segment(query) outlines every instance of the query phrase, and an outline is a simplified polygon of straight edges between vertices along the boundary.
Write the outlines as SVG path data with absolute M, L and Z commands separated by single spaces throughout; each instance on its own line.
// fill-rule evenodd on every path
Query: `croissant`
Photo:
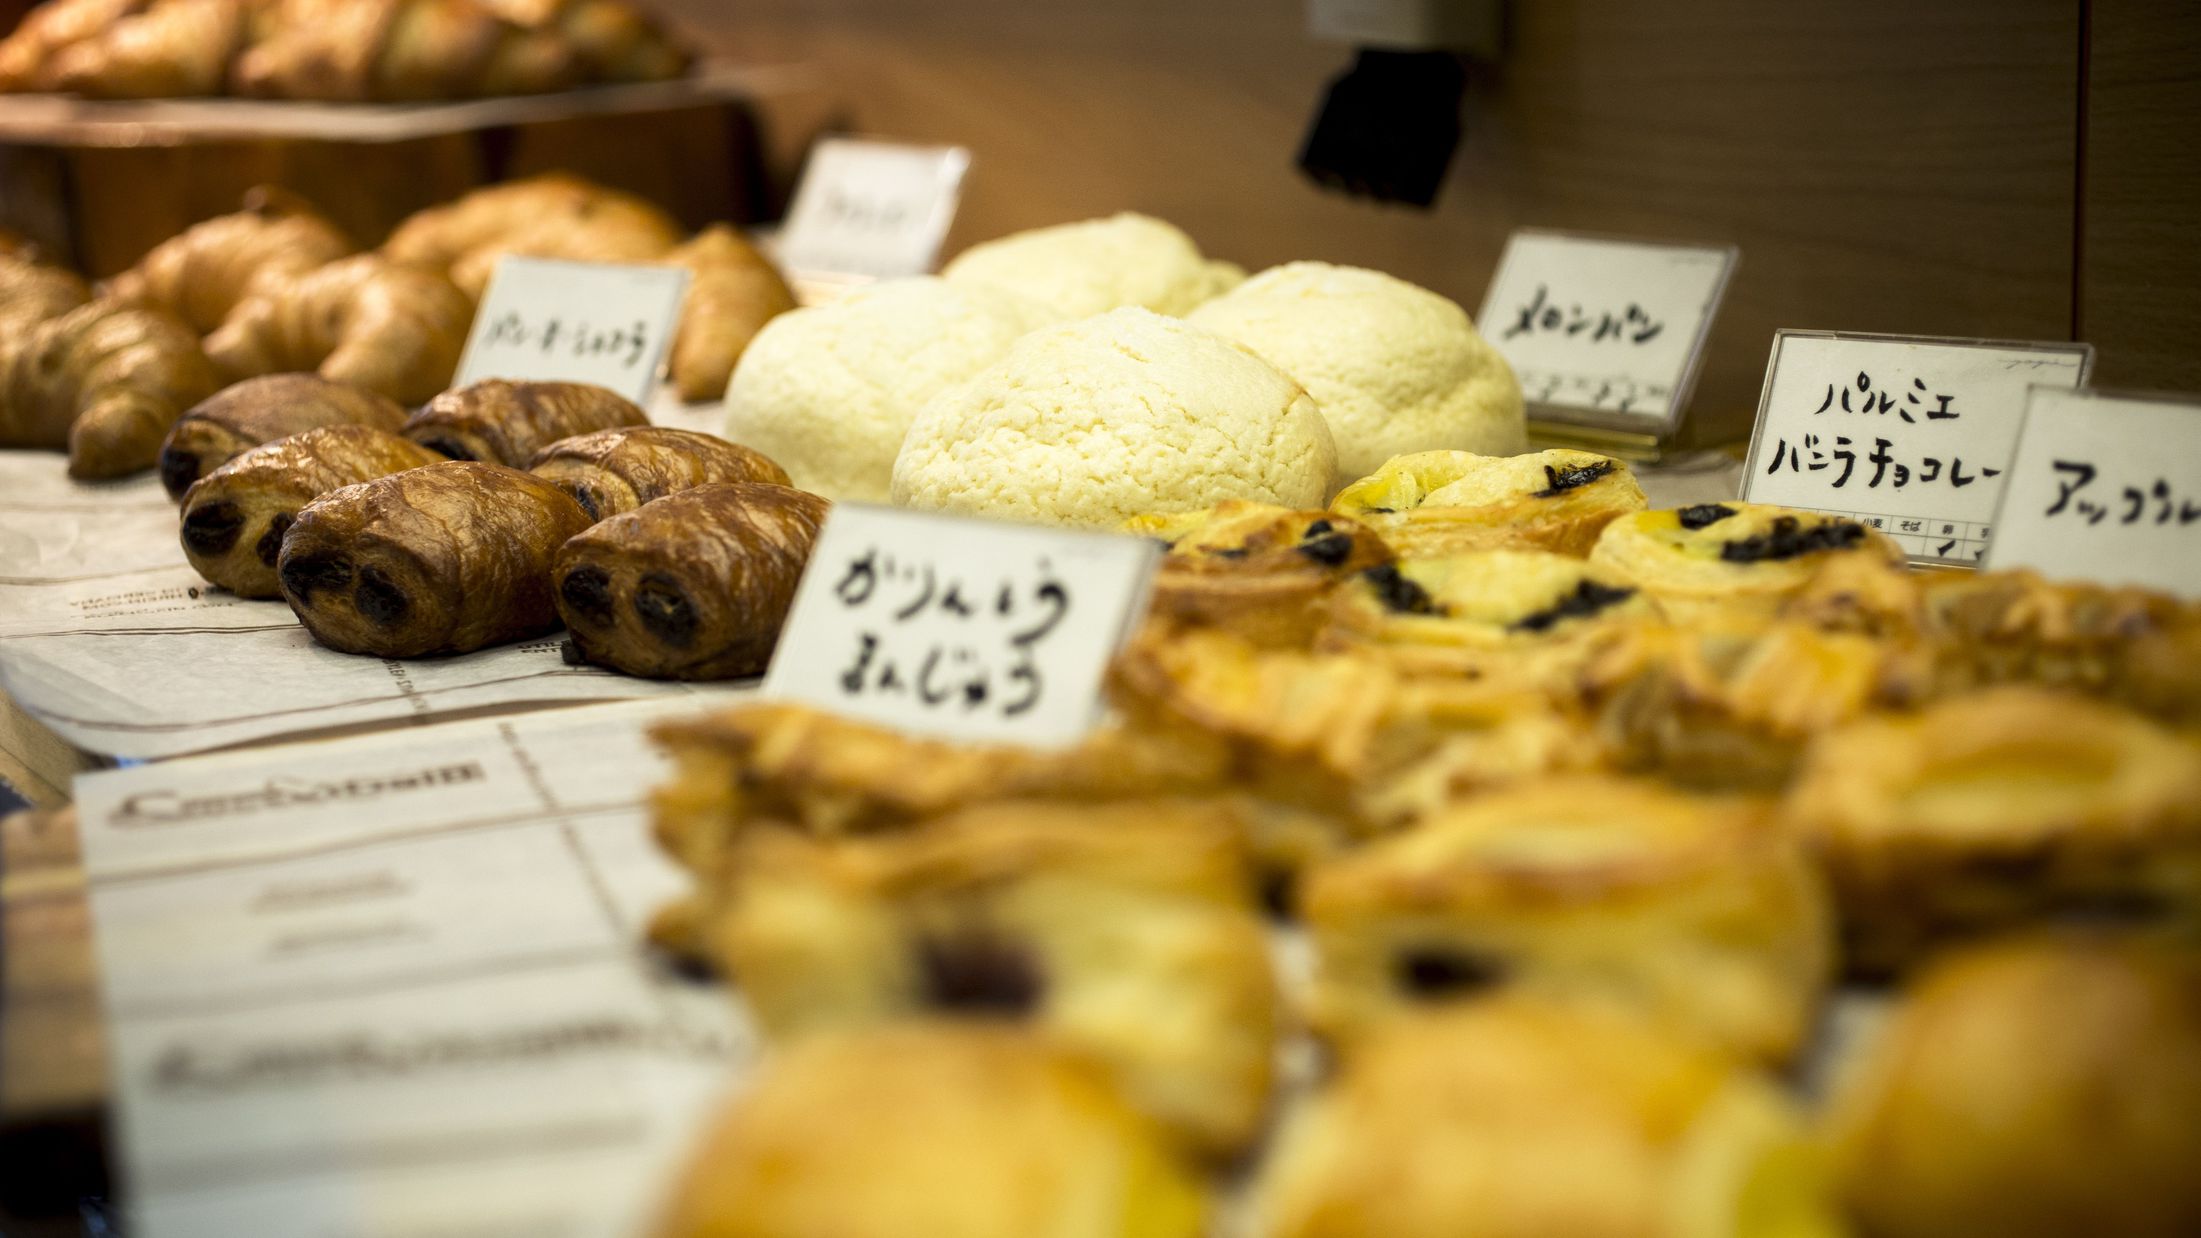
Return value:
M 560 172 L 478 190 L 446 205 L 419 211 L 398 226 L 382 249 L 393 260 L 447 271 L 454 283 L 479 299 L 499 258 L 516 255 L 604 262 L 647 262 L 666 256 L 680 244 L 683 230 L 669 215 L 646 200 Z
M 559 622 L 551 584 L 552 561 L 563 543 L 589 526 L 588 516 L 564 492 L 545 480 L 493 463 L 444 461 L 334 491 L 305 506 L 282 541 L 277 576 L 285 598 L 314 639 L 338 651 L 394 657 L 460 653 L 553 630 Z
M 273 598 L 281 595 L 276 568 L 283 539 L 301 507 L 332 490 L 441 461 L 441 456 L 394 434 L 364 425 L 326 425 L 251 448 L 192 484 L 182 501 L 180 536 L 187 560 L 209 581 L 247 598 Z
M 236 57 L 231 75 L 235 92 L 248 97 L 362 101 L 422 101 L 548 92 L 568 88 L 582 80 L 578 59 L 568 42 L 550 32 L 524 29 L 500 18 L 475 0 L 282 0 L 268 36 Z
M 441 394 L 413 415 L 402 430 L 407 437 L 456 460 L 482 460 L 524 469 L 542 449 L 560 440 L 601 430 L 648 425 L 644 411 L 616 393 L 588 384 L 569 382 L 518 382 L 492 379 Z
M 98 38 L 75 43 L 54 53 L 49 72 L 54 87 L 88 96 L 126 99 L 220 95 L 225 89 L 230 61 L 250 35 L 252 9 L 259 7 L 248 0 L 156 0 L 148 9 L 118 21 Z
M 730 225 L 716 224 L 697 234 L 664 260 L 689 270 L 690 282 L 670 360 L 670 374 L 683 400 L 693 402 L 722 399 L 738 358 L 767 320 L 796 306 L 794 295 L 780 272 Z
M 32 9 L 12 34 L 0 42 L 0 92 L 50 90 L 58 86 L 53 69 L 56 57 L 66 49 L 98 37 L 148 6 L 149 0 L 55 0 Z
M 43 264 L 35 260 L 36 247 L 24 241 L 13 252 L 0 257 L 0 322 L 11 333 L 63 314 L 89 301 L 92 293 L 84 281 L 71 272 L 58 267 Z
M 444 389 L 455 370 L 473 314 L 473 303 L 445 278 L 433 272 L 402 266 L 371 253 L 332 262 L 291 281 L 265 285 L 242 303 L 205 342 L 206 353 L 217 369 L 232 380 L 278 372 L 316 370 L 325 378 L 362 387 L 406 403 L 417 403 Z
M 779 485 L 729 482 L 684 490 L 606 520 L 569 541 L 556 557 L 557 607 L 581 659 L 647 678 L 718 679 L 760 674 L 771 656 L 829 503 L 816 495 Z
M 353 252 L 354 246 L 345 235 L 299 196 L 264 185 L 249 192 L 240 211 L 201 222 L 150 250 L 135 266 L 108 281 L 101 292 L 109 299 L 166 309 L 178 315 L 201 334 L 216 331 L 239 305 L 258 292 L 272 293 L 291 280 Z
M 645 426 L 600 431 L 557 441 L 535 455 L 528 470 L 559 484 L 595 519 L 601 520 L 626 513 L 669 494 L 706 484 L 744 482 L 790 486 L 787 473 L 763 454 L 709 434 L 666 427 Z
M 160 479 L 171 497 L 180 501 L 193 482 L 254 447 L 322 426 L 359 425 L 393 434 L 402 427 L 407 414 L 395 401 L 364 389 L 330 381 L 313 374 L 278 374 L 252 378 L 229 386 L 186 412 L 164 441 L 159 460 Z
M 591 81 L 628 82 L 662 80 L 680 76 L 692 66 L 693 52 L 668 37 L 661 26 L 640 10 L 619 0 L 482 0 L 495 14 L 524 28 L 552 31 L 568 42 L 582 66 L 584 75 Z

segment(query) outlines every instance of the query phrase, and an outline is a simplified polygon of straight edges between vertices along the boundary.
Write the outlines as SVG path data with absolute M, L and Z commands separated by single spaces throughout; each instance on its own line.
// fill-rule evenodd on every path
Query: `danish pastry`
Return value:
M 361 425 L 327 425 L 267 443 L 243 452 L 192 485 L 182 499 L 180 537 L 187 560 L 209 581 L 247 599 L 281 597 L 276 565 L 284 538 L 303 506 L 329 491 L 440 461 L 441 456 L 384 430 Z
M 550 570 L 559 546 L 591 523 L 566 492 L 535 476 L 488 463 L 445 461 L 334 491 L 305 506 L 283 540 L 277 571 L 283 595 L 314 639 L 338 651 L 392 657 L 465 652 L 554 630 L 558 625 Z
M 1800 847 L 1773 827 L 1765 811 L 1742 800 L 1690 797 L 1649 783 L 1578 775 L 1521 784 L 1442 810 L 1409 829 L 1318 865 L 1305 881 L 1303 907 L 1320 958 L 1312 1002 L 1316 1027 L 1334 1040 L 1356 1041 L 1377 1024 L 1426 1007 L 1507 992 L 1617 1009 L 1759 1060 L 1782 1061 L 1803 1043 L 1831 968 L 1832 930 L 1826 899 Z
M 1153 582 L 1149 615 L 1163 622 L 1227 628 L 1263 645 L 1306 646 L 1320 620 L 1317 603 L 1341 580 L 1391 560 L 1391 550 L 1369 529 L 1355 520 L 1320 511 L 1301 511 L 1243 500 L 1227 500 L 1211 508 L 1187 513 L 1133 517 L 1121 531 L 1165 541 L 1170 547 Z
M 158 459 L 161 482 L 171 497 L 180 502 L 192 483 L 253 447 L 315 428 L 350 424 L 395 434 L 408 415 L 399 404 L 380 394 L 308 373 L 268 375 L 235 383 L 189 409 L 169 432 Z
M 1347 486 L 1332 501 L 1333 510 L 1370 524 L 1403 557 L 1432 557 L 1479 549 L 1522 548 L 1579 556 L 1587 554 L 1605 526 L 1620 516 L 1644 510 L 1647 501 L 1627 462 L 1577 449 L 1555 449 L 1515 456 L 1483 456 L 1461 451 L 1429 451 L 1394 457 L 1374 473 Z
M 1207 1208 L 1197 1179 L 1085 1061 L 1073 1052 L 1008 1027 L 915 1024 L 805 1042 L 774 1055 L 707 1135 L 654 1234 L 661 1238 L 898 1238 L 914 1235 L 972 1238 L 1197 1238 L 1206 1231 Z
M 402 430 L 405 436 L 454 460 L 491 462 L 517 469 L 526 469 L 541 451 L 558 441 L 603 430 L 648 425 L 647 417 L 639 407 L 609 389 L 576 382 L 524 382 L 490 379 L 438 395 L 413 414 Z
M 675 492 L 707 484 L 739 482 L 789 486 L 788 475 L 766 456 L 712 435 L 666 427 L 634 426 L 585 433 L 551 443 L 534 454 L 527 469 L 567 490 L 594 519 L 608 519 Z
M 1844 1202 L 1863 1232 L 1895 1238 L 1974 1234 L 2035 1238 L 2080 1234 L 2168 1236 L 2201 1233 L 2201 1178 L 2193 1170 L 2201 1144 L 2201 953 L 2190 943 L 2090 933 L 2012 941 L 1950 956 L 1929 967 L 1849 1072 L 1832 1105 L 1834 1163 Z
M 754 835 L 736 863 L 717 940 L 758 1024 L 777 1040 L 857 1029 L 888 1021 L 938 1016 L 1015 1021 L 1101 1062 L 1123 1096 L 1204 1153 L 1229 1155 L 1251 1140 L 1264 1116 L 1275 1051 L 1276 991 L 1262 925 L 1251 905 L 1243 844 L 1228 806 L 1200 801 L 1137 800 L 1089 807 L 1001 801 L 930 821 L 920 830 L 831 845 L 773 831 Z
M 1341 1072 L 1287 1123 L 1257 1184 L 1257 1232 L 1277 1238 L 1725 1238 L 1836 1238 L 1843 1233 L 1820 1153 L 1774 1085 L 1713 1051 L 1629 1021 L 1512 998 L 1393 1023 L 1345 1059 Z
M 1635 513 L 1614 521 L 1605 528 L 1590 553 L 1591 562 L 1610 578 L 1645 591 L 1673 618 L 1689 620 L 1721 609 L 1736 613 L 1770 615 L 1838 555 L 1871 556 L 1895 565 L 1905 562 L 1900 548 L 1886 537 L 1847 517 L 1755 504 L 1723 503 Z
M 206 355 L 231 381 L 264 374 L 312 370 L 331 380 L 364 387 L 410 405 L 443 390 L 455 370 L 473 314 L 473 302 L 442 276 L 366 254 L 337 260 L 291 279 L 261 282 L 205 341 Z
M 1787 802 L 1787 815 L 1819 851 L 1840 902 L 1851 967 L 1867 972 L 1898 968 L 1949 938 L 2001 929 L 2063 909 L 2192 913 L 2201 906 L 2201 744 L 2124 709 L 2069 692 L 2013 685 L 1938 702 L 1912 714 L 1867 719 L 1821 737 L 1811 748 Z
M 580 659 L 647 678 L 720 679 L 761 674 L 770 658 L 829 504 L 816 496 L 780 485 L 729 482 L 690 488 L 603 521 L 565 543 L 554 563 L 558 610 Z

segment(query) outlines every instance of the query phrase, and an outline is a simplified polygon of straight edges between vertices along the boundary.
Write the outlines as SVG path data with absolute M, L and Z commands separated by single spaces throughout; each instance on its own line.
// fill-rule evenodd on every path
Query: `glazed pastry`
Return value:
M 700 232 L 663 259 L 690 271 L 690 280 L 669 362 L 669 374 L 682 399 L 691 403 L 723 398 L 736 363 L 758 331 L 774 316 L 796 308 L 794 294 L 777 268 L 727 224 L 716 224 Z
M 1358 522 L 1323 511 L 1301 511 L 1243 500 L 1228 500 L 1211 508 L 1187 513 L 1135 517 L 1122 525 L 1122 532 L 1163 540 L 1170 548 L 1154 580 L 1148 615 L 1162 622 L 1226 628 L 1265 646 L 1305 647 L 1320 622 L 1319 601 L 1342 580 L 1391 560 L 1390 550 L 1371 530 Z
M 2001 929 L 2061 910 L 2191 914 L 2201 907 L 2201 743 L 2123 709 L 2072 693 L 2032 687 L 2006 687 L 1955 698 L 1907 715 L 1868 719 L 1823 737 L 1812 748 L 1787 802 L 1787 816 L 1820 851 L 1841 906 L 1851 966 L 1868 973 L 1898 968 L 1947 939 Z
M 473 314 L 472 302 L 446 279 L 431 272 L 404 267 L 370 254 L 341 259 L 291 279 L 268 281 L 246 298 L 205 342 L 207 357 L 231 380 L 279 372 L 318 371 L 322 377 L 372 390 L 406 404 L 419 402 L 444 389 L 456 367 Z
M 201 222 L 150 250 L 130 269 L 109 280 L 102 291 L 108 299 L 170 310 L 203 335 L 216 331 L 239 306 L 258 292 L 277 294 L 280 287 L 353 252 L 354 247 L 341 231 L 296 194 L 264 185 L 247 193 L 242 210 Z
M 927 822 L 921 830 L 832 845 L 767 831 L 755 834 L 736 862 L 716 939 L 757 1023 L 776 1041 L 835 1033 L 921 1016 L 1013 1021 L 1099 1061 L 1124 1097 L 1202 1153 L 1221 1156 L 1241 1150 L 1260 1128 L 1272 1073 L 1277 996 L 1263 928 L 1248 899 L 1250 883 L 1236 818 L 1221 802 L 1141 799 L 1091 807 L 1002 801 Z
M 443 460 L 435 453 L 385 431 L 362 425 L 331 425 L 312 429 L 249 449 L 193 484 L 181 502 L 181 539 L 187 560 L 209 581 L 247 599 L 281 597 L 276 564 L 285 537 L 301 507 L 334 490 Z
M 684 490 L 601 522 L 565 543 L 554 566 L 558 610 L 581 660 L 646 678 L 723 679 L 762 674 L 770 658 L 829 504 L 816 496 L 784 486 L 744 482 L 706 485 Z
M 682 229 L 669 215 L 644 199 L 560 172 L 476 190 L 449 204 L 420 211 L 399 225 L 381 251 L 394 261 L 438 269 L 476 300 L 482 295 L 497 260 L 509 254 L 597 262 L 650 262 L 668 257 L 682 241 Z
M 1257 1183 L 1255 1232 L 1274 1238 L 1776 1238 L 1839 1238 L 1843 1233 L 1817 1149 L 1777 1087 L 1718 1053 L 1631 1022 L 1514 998 L 1394 1023 L 1346 1058 L 1340 1073 L 1287 1123 Z
M 528 463 L 528 470 L 565 488 L 593 518 L 600 520 L 623 514 L 667 495 L 706 484 L 742 482 L 789 486 L 788 474 L 764 455 L 715 436 L 692 431 L 645 425 L 596 431 L 561 439 L 537 451 Z
M 179 503 L 193 482 L 255 446 L 324 426 L 356 425 L 394 434 L 404 423 L 407 413 L 398 403 L 376 393 L 309 374 L 273 374 L 235 383 L 189 409 L 169 433 L 160 453 L 159 467 L 162 484 Z
M 612 391 L 588 384 L 571 382 L 520 382 L 492 379 L 440 394 L 415 413 L 403 428 L 404 435 L 452 459 L 494 462 L 516 469 L 527 467 L 542 450 L 559 441 L 607 429 L 647 426 L 647 417 L 640 408 Z
M 1837 556 L 1872 557 L 1895 566 L 1905 562 L 1900 548 L 1886 537 L 1847 517 L 1755 504 L 1725 503 L 1637 513 L 1614 521 L 1601 533 L 1589 558 L 1609 578 L 1647 592 L 1674 619 L 1689 620 L 1723 610 L 1745 615 L 1770 615 Z
M 1522 548 L 1579 556 L 1587 554 L 1604 527 L 1619 516 L 1644 510 L 1647 502 L 1627 462 L 1585 451 L 1555 449 L 1515 456 L 1482 456 L 1460 451 L 1430 451 L 1395 457 L 1369 476 L 1347 486 L 1332 501 L 1333 510 L 1371 525 L 1403 557 L 1431 557 L 1481 549 Z
M 807 1042 L 773 1056 L 705 1136 L 665 1214 L 651 1231 L 660 1238 L 903 1238 L 916 1235 L 992 1238 L 1192 1238 L 1208 1233 L 1202 1186 L 1079 1056 L 1005 1027 L 917 1024 Z
M 1315 1027 L 1334 1040 L 1356 1042 L 1377 1025 L 1436 1006 L 1508 993 L 1615 1009 L 1764 1062 L 1783 1062 L 1803 1044 L 1831 969 L 1833 932 L 1826 899 L 1800 847 L 1748 801 L 1687 796 L 1652 783 L 1578 775 L 1528 783 L 1483 795 L 1316 867 L 1304 887 L 1303 906 L 1319 959 L 1312 1003 Z
M 2001 1238 L 2058 1238 L 2065 1235 L 2183 1235 L 2201 1233 L 2201 1177 L 2192 1172 L 2201 1142 L 2201 952 L 2190 942 L 2075 934 L 2010 942 L 1949 956 L 1927 970 L 1851 1070 L 1832 1107 L 1834 1158 L 1843 1201 L 1863 1233 L 1890 1238 L 1935 1238 L 1955 1234 L 1991 1234 Z
M 559 546 L 590 525 L 587 516 L 563 491 L 537 477 L 493 464 L 446 461 L 336 490 L 303 507 L 283 541 L 277 569 L 283 595 L 315 640 L 340 651 L 396 658 L 466 652 L 551 631 L 558 626 L 550 569 Z

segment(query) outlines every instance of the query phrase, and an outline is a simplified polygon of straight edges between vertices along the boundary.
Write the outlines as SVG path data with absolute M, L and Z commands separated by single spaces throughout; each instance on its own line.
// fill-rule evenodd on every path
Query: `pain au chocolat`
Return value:
M 552 560 L 565 541 L 589 526 L 588 516 L 562 489 L 529 473 L 481 462 L 444 461 L 331 492 L 303 508 L 283 542 L 277 573 L 284 597 L 316 640 L 339 651 L 397 658 L 465 652 L 554 630 L 558 625 L 551 575 Z
M 676 492 L 714 483 L 765 483 L 783 487 L 791 484 L 785 470 L 763 454 L 712 435 L 669 427 L 639 426 L 603 430 L 558 440 L 535 454 L 527 469 L 565 488 L 595 520 L 606 520 Z
M 162 483 L 171 497 L 179 501 L 194 482 L 256 446 L 324 426 L 354 425 L 394 434 L 403 426 L 408 413 L 396 402 L 376 392 L 309 373 L 281 373 L 252 378 L 230 385 L 187 411 L 169 433 L 161 449 L 158 467 Z
M 452 459 L 498 463 L 514 469 L 526 469 L 540 450 L 560 440 L 607 429 L 648 425 L 644 411 L 617 393 L 591 384 L 571 382 L 525 382 L 490 379 L 440 394 L 411 416 L 403 429 L 405 436 Z

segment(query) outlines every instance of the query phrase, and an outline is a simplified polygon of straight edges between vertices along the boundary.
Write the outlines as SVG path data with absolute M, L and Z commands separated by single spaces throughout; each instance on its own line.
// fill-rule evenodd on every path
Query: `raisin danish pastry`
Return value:
M 302 507 L 332 490 L 441 461 L 437 454 L 388 432 L 363 425 L 328 425 L 263 444 L 228 461 L 190 487 L 181 505 L 181 542 L 188 561 L 210 582 L 246 598 L 274 598 L 282 595 L 276 568 L 284 537 Z
M 1078 1054 L 1007 1027 L 915 1024 L 807 1042 L 774 1055 L 704 1138 L 666 1212 L 650 1232 L 658 1238 L 1039 1238 L 1198 1238 L 1207 1232 L 1207 1207 L 1199 1180 Z
M 1122 532 L 1163 540 L 1170 547 L 1153 582 L 1149 614 L 1164 622 L 1227 628 L 1265 646 L 1306 646 L 1320 621 L 1317 603 L 1343 579 L 1392 559 L 1390 549 L 1366 525 L 1325 511 L 1303 511 L 1243 500 L 1228 500 L 1209 509 L 1181 514 L 1139 516 L 1123 523 Z
M 108 299 L 169 310 L 202 335 L 216 331 L 238 306 L 256 294 L 274 289 L 355 251 L 355 247 L 338 227 L 298 195 L 268 185 L 248 191 L 241 210 L 200 222 L 149 250 L 133 267 L 111 278 L 101 290 Z
M 558 626 L 550 572 L 558 548 L 591 521 L 564 491 L 533 475 L 489 463 L 444 461 L 334 491 L 303 507 L 283 541 L 277 571 L 283 595 L 314 639 L 338 651 L 392 657 L 465 652 L 550 631 Z
M 1243 1148 L 1260 1129 L 1272 1075 L 1278 1000 L 1262 923 L 1250 903 L 1245 851 L 1233 811 L 1217 801 L 1140 800 L 1091 807 L 1001 801 L 930 821 L 920 830 L 833 845 L 777 831 L 754 834 L 735 864 L 717 940 L 758 1024 L 782 1041 L 923 1016 L 1012 1021 L 1098 1060 L 1127 1100 L 1205 1154 L 1227 1155 Z
M 1749 1057 L 1778 1062 L 1797 1050 L 1808 1031 L 1831 968 L 1832 927 L 1826 899 L 1801 849 L 1749 801 L 1686 796 L 1651 783 L 1577 775 L 1499 789 L 1435 814 L 1412 828 L 1321 864 L 1306 879 L 1303 906 L 1320 958 L 1313 998 L 1314 1023 L 1326 1036 L 1350 1043 L 1378 1024 L 1427 1007 L 1508 992 L 1621 1010 Z
M 599 523 L 565 543 L 554 565 L 558 611 L 571 634 L 572 647 L 582 660 L 646 678 L 721 679 L 761 674 L 771 656 L 829 503 L 813 494 L 778 485 L 730 482 L 686 489 Z
M 611 390 L 579 382 L 534 382 L 491 379 L 440 394 L 412 415 L 403 430 L 405 436 L 452 459 L 492 462 L 516 469 L 526 469 L 540 451 L 561 440 L 608 429 L 647 426 L 647 417 L 640 408 Z
M 159 470 L 163 486 L 179 503 L 192 483 L 253 447 L 324 426 L 354 425 L 394 434 L 405 422 L 407 411 L 384 395 L 308 373 L 272 374 L 232 384 L 188 410 L 171 430 L 160 451 Z
M 1645 509 L 1646 499 L 1626 461 L 1566 448 L 1515 456 L 1482 456 L 1460 451 L 1430 451 L 1395 457 L 1369 476 L 1346 487 L 1332 502 L 1333 510 L 1370 524 L 1401 556 L 1426 557 L 1479 549 L 1526 548 L 1579 556 L 1587 554 L 1605 526 L 1618 517 Z
M 1692 618 L 1723 610 L 1741 614 L 1772 614 L 1839 556 L 1866 556 L 1901 566 L 1904 554 L 1894 542 L 1857 521 L 1838 516 L 1761 504 L 1723 503 L 1635 513 L 1608 524 L 1590 552 L 1591 562 L 1615 581 L 1646 591 L 1674 619 Z
M 763 454 L 712 435 L 667 427 L 639 426 L 598 431 L 558 440 L 534 454 L 528 470 L 561 486 L 595 519 L 610 519 L 677 491 L 714 483 L 763 483 L 783 487 L 791 484 L 785 471 Z

